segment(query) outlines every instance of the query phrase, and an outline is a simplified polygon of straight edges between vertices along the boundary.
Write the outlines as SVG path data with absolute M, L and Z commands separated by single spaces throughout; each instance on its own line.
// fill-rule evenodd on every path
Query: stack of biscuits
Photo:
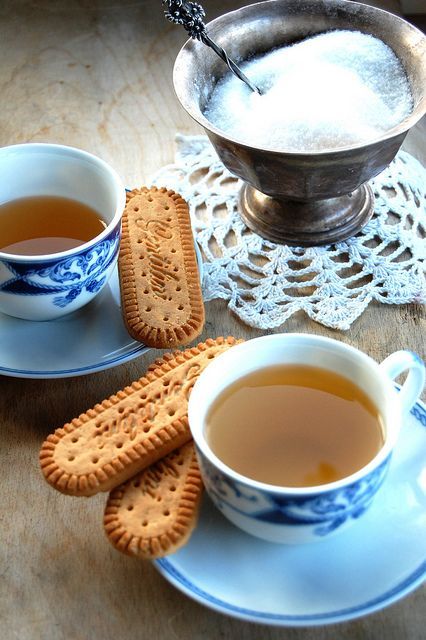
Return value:
M 187 542 L 196 524 L 203 487 L 187 418 L 188 399 L 194 383 L 209 361 L 238 342 L 234 338 L 220 337 L 200 343 L 195 347 L 168 353 L 150 365 L 144 376 L 74 419 L 47 437 L 40 450 L 40 465 L 46 481 L 60 492 L 73 496 L 92 496 L 100 492 L 109 492 L 104 513 L 104 528 L 111 543 L 122 552 L 148 560 L 174 552 Z M 130 334 L 149 346 L 160 348 L 186 345 L 202 332 L 204 321 L 204 310 L 188 208 L 184 200 L 172 191 L 142 188 L 129 193 L 123 219 L 123 228 L 119 267 L 123 315 Z

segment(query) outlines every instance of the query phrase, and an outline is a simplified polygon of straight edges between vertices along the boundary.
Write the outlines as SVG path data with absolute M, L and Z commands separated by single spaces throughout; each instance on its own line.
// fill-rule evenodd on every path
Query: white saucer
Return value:
M 149 348 L 132 339 L 127 332 L 121 314 L 118 274 L 117 268 L 102 292 L 90 303 L 80 310 L 56 320 L 45 322 L 33 322 L 10 317 L 0 312 L 0 374 L 24 378 L 57 378 L 84 375 L 117 366 L 139 356 Z
M 367 513 L 350 528 L 333 538 L 308 545 L 287 546 L 264 542 L 242 532 L 227 521 L 205 496 L 199 523 L 188 544 L 175 554 L 156 561 L 155 565 L 165 578 L 184 593 L 208 607 L 236 618 L 277 626 L 308 626 L 342 622 L 377 611 L 405 596 L 421 584 L 426 574 L 426 407 L 418 402 L 405 424 L 384 485 Z

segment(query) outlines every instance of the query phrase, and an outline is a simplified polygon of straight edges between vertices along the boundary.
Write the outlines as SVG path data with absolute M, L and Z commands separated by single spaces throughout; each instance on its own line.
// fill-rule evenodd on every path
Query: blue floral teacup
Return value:
M 362 352 L 339 341 L 308 334 L 278 334 L 257 338 L 235 346 L 212 361 L 201 374 L 193 388 L 189 401 L 188 417 L 206 490 L 216 506 L 231 522 L 246 532 L 269 541 L 284 543 L 301 543 L 321 540 L 343 529 L 363 515 L 372 502 L 385 478 L 403 419 L 421 394 L 425 380 L 425 368 L 418 356 L 408 351 L 396 351 L 379 364 Z M 275 486 L 254 480 L 233 470 L 213 453 L 206 436 L 206 421 L 209 410 L 220 393 L 241 377 L 261 368 L 287 363 L 313 366 L 329 370 L 347 378 L 366 394 L 376 407 L 381 417 L 383 432 L 383 445 L 373 459 L 362 468 L 342 479 L 316 486 L 300 487 Z M 404 372 L 409 373 L 400 391 L 395 387 L 394 379 Z M 351 447 L 350 438 L 346 446 Z
M 97 212 L 105 224 L 105 228 L 93 238 L 75 248 L 45 255 L 18 255 L 0 250 L 0 311 L 12 316 L 29 320 L 51 320 L 72 312 L 91 301 L 107 283 L 117 263 L 121 230 L 121 219 L 125 204 L 125 189 L 117 173 L 104 161 L 82 150 L 55 144 L 33 143 L 0 148 L 0 203 L 37 196 L 56 196 L 81 202 Z

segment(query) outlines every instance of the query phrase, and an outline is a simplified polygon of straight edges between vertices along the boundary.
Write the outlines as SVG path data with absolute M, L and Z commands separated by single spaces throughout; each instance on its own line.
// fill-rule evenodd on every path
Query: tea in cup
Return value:
M 91 301 L 107 283 L 117 262 L 121 230 L 121 219 L 125 204 L 125 188 L 116 171 L 101 159 L 82 150 L 60 145 L 34 143 L 0 148 L 0 311 L 15 317 L 31 320 L 51 320 L 72 312 Z
M 337 341 L 309 334 L 277 334 L 251 340 L 234 347 L 211 363 L 199 377 L 190 396 L 188 416 L 206 489 L 215 504 L 229 520 L 247 532 L 270 541 L 296 543 L 318 540 L 343 529 L 362 515 L 370 505 L 385 477 L 404 416 L 412 407 L 424 387 L 425 367 L 416 355 L 408 351 L 398 351 L 379 364 L 361 351 Z M 409 375 L 399 392 L 395 389 L 394 379 L 406 370 Z

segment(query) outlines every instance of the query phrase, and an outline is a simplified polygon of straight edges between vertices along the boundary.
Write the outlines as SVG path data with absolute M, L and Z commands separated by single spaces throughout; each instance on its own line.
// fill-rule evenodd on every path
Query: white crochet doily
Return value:
M 347 330 L 373 299 L 389 305 L 426 301 L 425 267 L 426 257 L 426 171 L 417 160 L 405 152 L 400 152 L 390 166 L 370 183 L 375 195 L 375 211 L 373 217 L 358 235 L 346 241 L 322 247 L 306 248 L 278 245 L 263 239 L 247 228 L 237 212 L 238 192 L 242 183 L 222 165 L 206 136 L 177 136 L 176 163 L 163 167 L 153 178 L 151 183 L 178 191 L 189 203 L 195 236 L 203 255 L 203 291 L 205 302 L 219 297 L 227 300 L 229 308 L 246 324 L 261 329 L 272 329 L 280 326 L 293 314 L 303 309 L 312 319 L 328 327 Z

